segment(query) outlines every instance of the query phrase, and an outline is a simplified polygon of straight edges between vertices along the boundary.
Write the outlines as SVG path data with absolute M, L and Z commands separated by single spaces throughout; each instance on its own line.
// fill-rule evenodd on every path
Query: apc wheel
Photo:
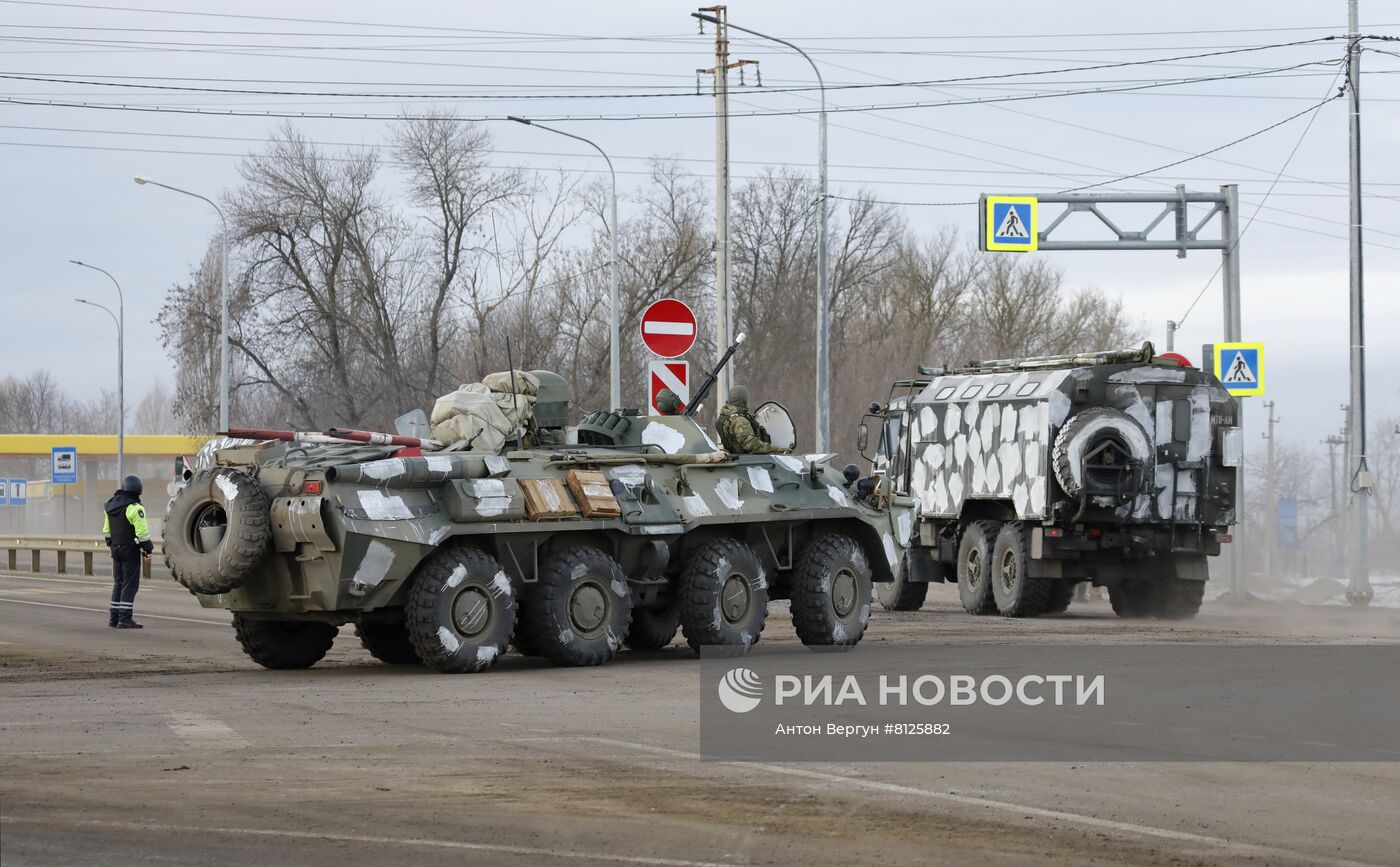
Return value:
M 516 625 L 517 605 L 513 585 L 498 562 L 488 554 L 473 548 L 455 546 L 438 549 L 421 563 L 415 573 L 406 609 L 408 635 L 414 649 L 427 667 L 443 673 L 479 672 L 488 668 L 506 649 Z
M 418 664 L 422 662 L 412 644 L 406 624 L 401 621 L 372 621 L 356 624 L 355 631 L 363 648 L 380 661 L 394 665 L 405 665 Z
M 247 619 L 235 612 L 233 616 L 233 627 L 237 638 L 245 653 L 258 664 L 270 669 L 304 669 L 310 667 L 323 658 L 332 645 L 338 630 L 333 624 L 316 621 L 276 621 Z
M 1141 582 L 1122 582 L 1108 586 L 1108 591 L 1110 603 L 1115 614 L 1121 618 L 1130 619 L 1138 619 L 1150 616 L 1153 608 L 1153 588 L 1148 584 Z
M 768 594 L 767 579 L 759 558 L 750 546 L 733 539 L 721 538 L 709 542 L 694 553 L 688 562 L 681 578 L 680 622 L 682 631 L 689 645 L 698 653 L 702 646 L 723 646 L 740 655 L 758 641 L 766 621 Z
M 538 584 L 526 598 L 522 616 L 527 646 L 538 648 L 539 653 L 556 665 L 573 666 L 599 665 L 611 659 L 619 647 L 632 619 L 631 597 L 625 574 L 613 558 L 596 547 L 578 546 L 555 554 L 544 564 Z
M 631 624 L 624 638 L 624 643 L 628 648 L 638 651 L 652 651 L 661 649 L 671 644 L 678 630 L 680 613 L 678 605 L 673 603 L 666 606 L 633 610 Z
M 1041 615 L 1049 609 L 1058 580 L 1030 577 L 1029 572 L 1029 549 L 1025 525 L 1020 522 L 1007 522 L 999 531 L 993 553 L 991 582 L 993 598 L 1001 615 L 1007 617 L 1033 617 Z
M 923 582 L 912 582 L 908 580 L 908 556 L 906 558 L 894 581 L 874 583 L 873 595 L 887 611 L 918 611 L 924 604 L 930 584 Z
M 255 572 L 269 549 L 271 536 L 269 501 L 260 484 L 249 475 L 227 468 L 218 468 L 198 472 L 173 499 L 162 536 L 166 564 L 178 582 L 194 593 L 210 595 L 224 593 L 239 587 Z M 221 526 L 225 529 L 218 543 L 206 547 L 203 530 Z
M 1184 620 L 1193 618 L 1197 615 L 1202 604 L 1205 586 L 1204 581 L 1172 578 L 1154 586 L 1154 605 L 1151 613 L 1159 619 L 1174 620 Z
M 990 614 L 996 612 L 996 604 L 993 598 L 991 583 L 993 549 L 999 528 L 998 522 L 990 520 L 973 521 L 965 530 L 959 546 L 957 566 L 958 591 L 961 603 L 968 613 L 978 615 Z
M 854 646 L 861 640 L 869 619 L 872 595 L 872 570 L 861 547 L 849 536 L 833 534 L 821 537 L 808 546 L 799 559 L 792 578 L 792 617 L 796 633 L 804 645 L 846 647 Z

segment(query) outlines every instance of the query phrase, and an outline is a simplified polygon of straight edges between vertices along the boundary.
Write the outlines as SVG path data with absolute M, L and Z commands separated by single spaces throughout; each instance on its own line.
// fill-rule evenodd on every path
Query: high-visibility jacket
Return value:
M 110 546 L 127 548 L 138 547 L 147 554 L 153 550 L 149 527 L 144 508 L 137 497 L 125 491 L 118 491 L 105 505 L 103 534 Z

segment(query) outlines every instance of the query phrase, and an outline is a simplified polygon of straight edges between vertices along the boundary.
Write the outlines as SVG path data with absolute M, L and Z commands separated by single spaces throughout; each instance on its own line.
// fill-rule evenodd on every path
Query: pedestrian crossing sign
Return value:
M 989 251 L 1033 251 L 1038 249 L 1038 201 L 1036 197 L 1018 196 L 983 195 L 982 208 L 984 226 L 982 249 Z
M 1264 394 L 1264 347 L 1262 343 L 1217 343 L 1215 347 L 1215 372 L 1221 383 L 1233 396 L 1254 396 Z

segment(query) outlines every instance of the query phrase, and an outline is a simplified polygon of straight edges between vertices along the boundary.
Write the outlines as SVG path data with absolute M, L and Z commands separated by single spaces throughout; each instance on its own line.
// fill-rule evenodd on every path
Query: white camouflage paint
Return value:
M 791 472 L 798 474 L 804 473 L 806 469 L 806 465 L 799 459 L 785 455 L 774 455 L 773 458 L 776 463 Z
M 406 468 L 406 460 L 399 458 L 391 458 L 360 464 L 361 473 L 366 477 L 382 481 L 403 473 Z
M 378 489 L 366 489 L 357 492 L 357 497 L 363 510 L 368 518 L 372 520 L 388 520 L 409 519 L 414 517 L 413 513 L 404 502 L 401 496 L 389 494 Z
M 457 636 L 446 626 L 440 626 L 437 631 L 437 636 L 441 645 L 449 653 L 454 653 L 461 648 L 461 643 Z
M 640 465 L 622 465 L 613 468 L 608 472 L 609 477 L 631 487 L 636 487 L 644 485 L 647 477 L 646 469 Z
M 678 454 L 685 447 L 685 437 L 683 433 L 659 422 L 648 422 L 645 427 L 641 438 L 642 444 L 655 445 L 668 454 Z
M 505 598 L 513 595 L 513 588 L 509 578 L 503 570 L 499 570 L 493 577 L 492 582 L 492 594 L 497 598 Z
M 827 486 L 827 492 L 829 496 L 838 506 L 845 507 L 848 503 L 847 497 L 842 490 L 834 486 Z
M 466 483 L 466 488 L 477 501 L 477 513 L 484 517 L 493 517 L 505 513 L 509 508 L 513 499 L 506 493 L 504 482 L 498 479 L 477 479 Z
M 476 658 L 478 665 L 484 667 L 490 665 L 501 651 L 494 645 L 482 645 L 477 648 Z
M 238 493 L 237 485 L 229 478 L 221 472 L 214 476 L 214 483 L 224 498 L 226 503 L 231 504 L 236 500 Z
M 695 494 L 682 497 L 682 501 L 684 510 L 688 516 L 694 518 L 711 516 L 712 512 L 699 494 Z
M 743 502 L 739 495 L 739 479 L 732 477 L 727 477 L 719 480 L 715 485 L 715 494 L 724 506 L 736 512 L 742 508 Z
M 394 561 L 394 551 L 390 546 L 376 539 L 371 539 L 352 580 L 352 585 L 357 585 L 364 590 L 375 587 L 384 580 Z
M 432 472 L 440 472 L 444 473 L 451 472 L 455 466 L 454 462 L 450 457 L 442 456 L 426 456 L 425 459 L 428 469 Z
M 488 455 L 484 457 L 484 462 L 489 475 L 494 477 L 509 474 L 510 470 L 509 461 L 504 456 L 498 455 Z
M 750 466 L 746 468 L 750 486 L 757 492 L 773 493 L 774 489 L 772 479 L 766 467 Z
M 450 588 L 455 588 L 461 585 L 467 575 L 468 571 L 465 565 L 458 564 L 453 570 L 444 584 Z

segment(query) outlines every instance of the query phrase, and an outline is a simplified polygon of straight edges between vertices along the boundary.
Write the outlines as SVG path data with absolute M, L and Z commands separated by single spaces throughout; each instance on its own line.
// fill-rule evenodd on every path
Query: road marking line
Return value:
M 462 841 L 355 834 L 251 828 L 212 827 L 68 818 L 17 817 L 5 815 L 0 817 L 0 822 L 64 826 L 104 827 L 125 830 L 136 830 L 186 835 L 192 831 L 242 836 L 370 844 L 405 845 L 462 851 L 488 852 L 524 856 L 648 865 L 656 867 L 733 867 L 733 863 L 628 855 L 500 844 L 477 843 Z
M 747 762 L 723 762 L 717 764 L 758 769 L 774 774 L 804 778 L 890 794 L 909 796 L 1001 811 L 1025 817 L 1034 817 L 1123 833 L 1207 846 L 1236 853 L 1272 859 L 1285 858 L 1311 864 L 1323 864 L 1335 867 L 1378 867 L 1372 863 L 1305 853 L 1278 847 L 1150 826 L 1051 809 L 1029 806 L 977 796 L 960 794 L 786 766 Z M 701 754 L 602 737 L 580 736 L 570 740 L 600 743 L 695 761 L 703 759 Z
M 172 732 L 189 746 L 198 749 L 219 748 L 232 749 L 252 746 L 251 742 L 244 738 L 223 722 L 214 718 L 195 713 L 176 713 L 167 715 L 170 720 L 166 723 Z
M 110 609 L 84 606 L 76 606 L 16 599 L 0 595 L 0 602 L 4 602 L 98 613 L 107 614 Z M 151 614 L 143 612 L 140 615 L 141 619 L 155 619 L 168 620 L 219 626 L 229 626 L 228 622 L 163 615 Z

